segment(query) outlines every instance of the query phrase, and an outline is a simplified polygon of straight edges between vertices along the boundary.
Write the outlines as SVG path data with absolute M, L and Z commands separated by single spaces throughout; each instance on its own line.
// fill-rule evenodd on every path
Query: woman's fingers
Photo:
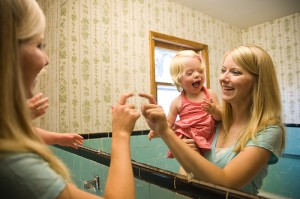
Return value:
M 119 98 L 118 105 L 125 105 L 127 100 L 127 98 L 134 96 L 133 95 L 133 93 L 126 93 L 128 94 L 124 94 Z
M 151 95 L 143 93 L 139 93 L 140 98 L 141 97 L 145 97 L 144 98 L 148 99 L 150 104 L 156 104 L 156 101 L 153 95 Z

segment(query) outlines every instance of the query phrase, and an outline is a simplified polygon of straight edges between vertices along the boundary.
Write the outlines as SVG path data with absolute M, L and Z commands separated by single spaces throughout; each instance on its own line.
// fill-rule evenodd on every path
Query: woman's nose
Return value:
M 219 81 L 229 81 L 229 77 L 227 73 L 221 73 L 219 77 Z
M 49 63 L 49 59 L 46 53 L 45 55 L 45 65 L 43 66 L 47 66 Z

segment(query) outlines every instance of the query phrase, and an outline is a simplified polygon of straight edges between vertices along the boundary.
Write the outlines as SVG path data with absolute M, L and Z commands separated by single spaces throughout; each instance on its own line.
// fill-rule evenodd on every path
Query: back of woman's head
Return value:
M 28 108 L 26 103 L 25 90 L 31 88 L 25 88 L 23 80 L 23 70 L 27 69 L 22 67 L 20 61 L 20 46 L 22 42 L 26 42 L 34 38 L 39 35 L 44 33 L 45 25 L 45 17 L 36 0 L 0 0 L 0 25 L 1 29 L 0 34 L 0 93 L 1 94 L 0 101 L 0 158 L 5 156 L 8 153 L 31 152 L 39 154 L 44 159 L 49 162 L 49 165 L 56 171 L 63 176 L 69 179 L 67 170 L 55 156 L 54 157 L 48 148 L 34 132 L 32 126 Z
M 1 94 L 0 103 L 1 111 L 0 116 L 1 130 L 5 130 L 2 128 L 7 128 L 8 131 L 2 131 L 0 136 L 6 133 L 10 134 L 16 132 L 12 129 L 22 128 L 26 133 L 30 126 L 28 126 L 28 109 L 26 105 L 25 90 L 24 85 L 22 71 L 27 69 L 21 67 L 19 51 L 21 43 L 30 40 L 39 34 L 43 34 L 45 27 L 45 18 L 41 9 L 35 0 L 0 0 L 0 25 L 1 29 L 0 36 L 0 90 Z
M 176 55 L 172 58 L 170 65 L 170 74 L 173 81 L 178 91 L 182 91 L 180 90 L 182 89 L 180 85 L 179 80 L 181 78 L 182 74 L 184 71 L 184 67 L 186 66 L 187 62 L 187 58 L 195 58 L 199 60 L 199 67 L 203 68 L 204 71 L 205 67 L 205 64 L 203 60 L 200 55 L 201 54 L 197 54 L 195 51 L 191 50 L 181 50 L 183 51 L 178 51 Z
M 281 119 L 282 109 L 280 91 L 274 65 L 272 60 L 268 53 L 260 47 L 253 45 L 243 45 L 245 46 L 240 46 L 233 49 L 227 53 L 231 55 L 234 62 L 248 72 L 254 76 L 255 81 L 253 85 L 253 89 L 250 95 L 252 103 L 251 105 L 249 126 L 247 131 L 250 135 L 250 137 L 255 138 L 256 133 L 264 128 L 269 125 L 278 125 L 283 128 L 282 120 Z M 226 115 L 231 114 L 230 105 L 224 101 L 224 109 Z M 230 121 L 227 125 L 230 126 Z

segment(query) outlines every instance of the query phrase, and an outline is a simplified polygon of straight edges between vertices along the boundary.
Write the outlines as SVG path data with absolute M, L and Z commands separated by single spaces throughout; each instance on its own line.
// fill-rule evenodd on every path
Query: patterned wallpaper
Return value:
M 278 80 L 280 85 L 284 112 L 283 116 L 285 123 L 300 123 L 300 12 L 295 14 L 262 24 L 251 27 L 242 31 L 242 38 L 243 43 L 254 43 L 264 48 L 270 55 L 273 59 L 276 69 Z
M 274 59 L 278 72 L 278 77 L 281 85 L 285 111 L 285 123 L 300 123 L 300 105 L 299 38 L 300 31 L 299 26 L 300 14 L 296 14 L 243 30 L 227 24 L 204 14 L 168 0 L 38 0 L 47 15 L 46 50 L 49 55 L 50 63 L 45 72 L 40 75 L 36 92 L 41 91 L 50 98 L 50 108 L 44 117 L 36 121 L 36 125 L 52 131 L 64 132 L 90 133 L 111 131 L 111 107 L 115 104 L 122 93 L 131 92 L 137 93 L 142 92 L 150 93 L 149 31 L 150 30 L 206 44 L 209 48 L 210 80 L 211 88 L 219 92 L 218 76 L 219 76 L 221 58 L 227 50 L 237 45 L 250 42 L 261 46 L 270 52 Z M 149 129 L 142 117 L 137 123 L 135 130 Z M 137 108 L 146 101 L 134 96 L 128 102 L 136 104 Z

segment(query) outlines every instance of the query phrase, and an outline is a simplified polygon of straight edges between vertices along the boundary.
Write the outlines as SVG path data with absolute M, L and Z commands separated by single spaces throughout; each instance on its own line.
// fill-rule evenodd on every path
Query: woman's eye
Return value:
M 39 43 L 37 47 L 40 49 L 44 49 L 46 45 L 44 43 L 40 43 L 40 45 Z
M 226 71 L 225 67 L 224 69 L 223 67 L 221 70 L 221 73 L 225 73 Z
M 241 72 L 237 70 L 233 70 L 232 73 L 235 75 L 240 75 L 241 73 Z

